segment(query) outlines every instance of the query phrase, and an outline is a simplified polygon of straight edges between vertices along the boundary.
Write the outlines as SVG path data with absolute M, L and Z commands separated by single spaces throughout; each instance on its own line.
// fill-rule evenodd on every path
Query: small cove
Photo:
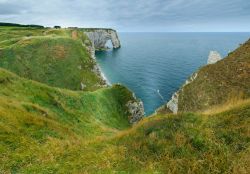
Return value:
M 250 37 L 250 33 L 119 33 L 122 47 L 120 49 L 96 52 L 97 61 L 103 72 L 111 84 L 120 83 L 126 86 L 136 94 L 136 96 L 142 100 L 144 104 L 146 114 L 148 115 L 153 113 L 155 109 L 162 105 L 170 99 L 172 94 L 183 84 L 188 77 L 200 67 L 206 64 L 209 53 L 212 50 L 218 51 L 223 58 Z

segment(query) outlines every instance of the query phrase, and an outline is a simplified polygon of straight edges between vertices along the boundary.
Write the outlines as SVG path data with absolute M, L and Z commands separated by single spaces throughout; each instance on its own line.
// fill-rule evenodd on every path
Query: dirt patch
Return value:
M 77 31 L 72 31 L 72 39 L 76 40 L 77 38 L 78 40 L 78 35 Z
M 66 56 L 66 48 L 63 46 L 55 46 L 53 50 L 53 54 L 55 55 L 55 58 L 60 59 L 64 59 Z

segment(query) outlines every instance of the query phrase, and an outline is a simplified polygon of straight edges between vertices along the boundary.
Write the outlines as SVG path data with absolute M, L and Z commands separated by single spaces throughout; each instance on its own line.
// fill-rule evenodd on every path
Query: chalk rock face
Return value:
M 106 44 L 108 40 L 111 40 L 113 47 L 114 48 L 120 48 L 121 46 L 120 41 L 118 37 L 118 35 L 116 31 L 112 29 L 93 29 L 92 31 L 88 31 L 84 33 L 89 37 L 89 38 L 92 42 L 96 50 L 97 49 L 106 49 L 105 43 Z
M 93 72 L 97 75 L 102 79 L 102 85 L 99 85 L 99 87 L 107 87 L 109 84 L 107 79 L 101 71 L 101 70 L 96 61 L 95 53 L 95 49 L 94 45 L 89 43 L 91 41 L 86 40 L 84 44 L 88 51 L 91 56 L 92 60 L 93 58 L 94 65 L 92 71 Z M 81 68 L 83 67 L 79 67 L 77 68 Z
M 167 108 L 171 110 L 174 114 L 177 114 L 178 110 L 178 94 L 176 91 L 172 96 L 171 100 L 167 103 Z
M 168 105 L 166 105 L 169 110 L 170 110 L 175 114 L 177 114 L 178 110 L 178 105 L 179 93 L 182 89 L 183 91 L 183 87 L 191 83 L 197 78 L 198 74 L 196 73 L 195 73 L 191 75 L 188 80 L 186 80 L 185 84 L 181 87 L 182 88 L 173 94 L 171 100 L 166 104 Z
M 216 51 L 210 51 L 210 53 L 208 59 L 207 64 L 213 64 L 217 62 L 222 59 L 221 55 Z
M 130 114 L 130 116 L 129 120 L 131 124 L 137 123 L 139 121 L 144 117 L 144 109 L 143 102 L 138 100 L 136 101 L 129 101 L 126 106 L 127 106 L 128 110 Z

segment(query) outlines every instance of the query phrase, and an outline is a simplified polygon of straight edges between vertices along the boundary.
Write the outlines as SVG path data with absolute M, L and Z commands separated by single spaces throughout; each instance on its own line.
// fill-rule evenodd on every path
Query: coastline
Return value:
M 96 60 L 96 63 L 98 67 L 99 73 L 100 71 L 101 78 L 105 81 L 108 86 L 112 86 L 111 82 L 109 80 L 105 74 L 102 70 L 100 66 Z M 95 56 L 95 58 L 96 58 L 96 57 Z

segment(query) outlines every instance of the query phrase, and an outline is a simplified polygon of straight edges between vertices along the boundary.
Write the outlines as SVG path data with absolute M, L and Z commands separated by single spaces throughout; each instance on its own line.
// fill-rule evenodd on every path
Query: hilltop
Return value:
M 76 90 L 95 90 L 101 88 L 105 83 L 99 72 L 95 60 L 91 57 L 92 47 L 91 42 L 82 30 L 68 29 L 54 29 L 30 27 L 18 27 L 0 27 L 0 67 L 7 69 L 23 77 L 45 83 L 52 86 Z

